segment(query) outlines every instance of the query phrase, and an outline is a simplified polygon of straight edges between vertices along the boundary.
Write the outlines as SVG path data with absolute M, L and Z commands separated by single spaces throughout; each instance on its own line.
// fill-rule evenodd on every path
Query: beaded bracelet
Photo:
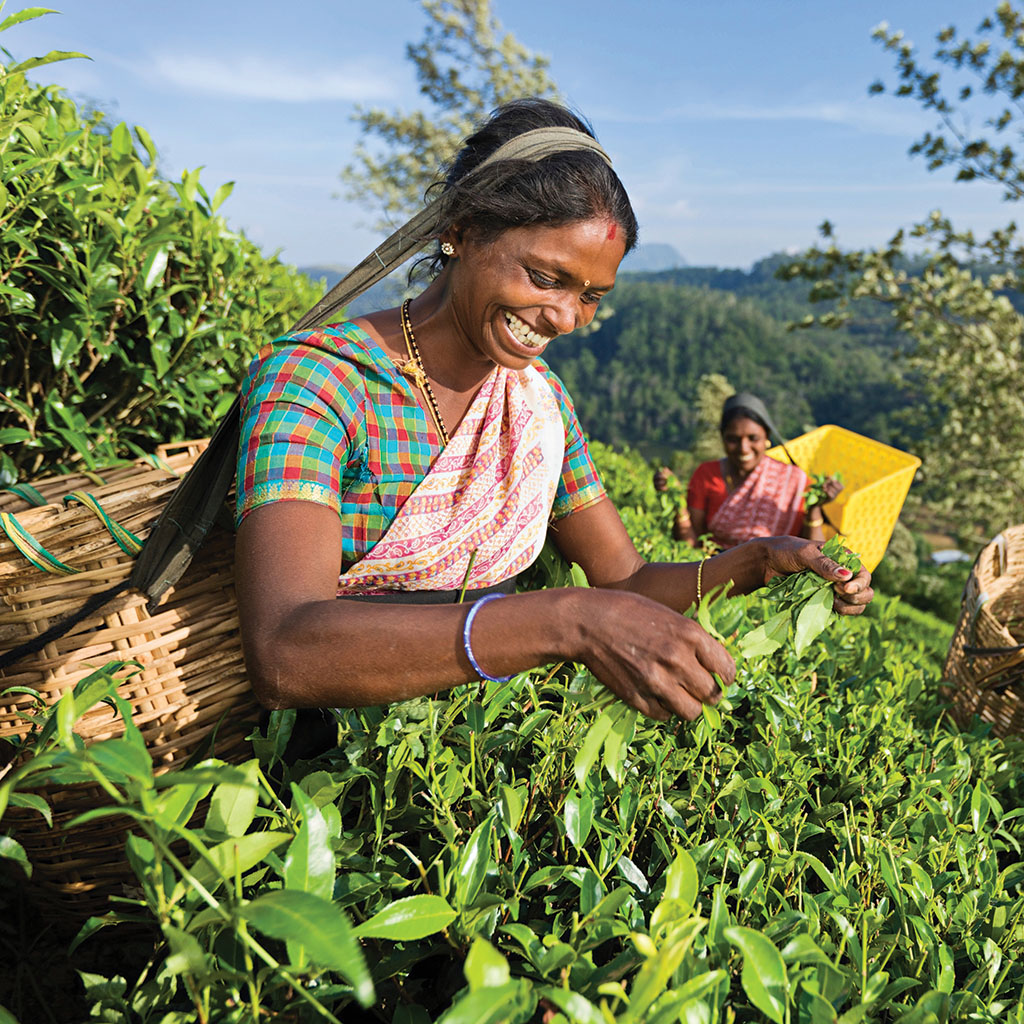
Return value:
M 495 682 L 501 682 L 508 681 L 513 676 L 497 677 L 488 674 L 480 667 L 472 651 L 470 640 L 471 627 L 476 614 L 483 605 L 490 601 L 508 596 L 503 593 L 493 593 L 482 596 L 473 603 L 464 624 L 463 631 L 463 644 L 466 655 L 473 669 L 477 674 L 479 678 Z
M 697 575 L 696 598 L 696 603 L 699 608 L 702 600 L 702 575 L 704 564 L 708 560 L 706 556 L 699 564 Z

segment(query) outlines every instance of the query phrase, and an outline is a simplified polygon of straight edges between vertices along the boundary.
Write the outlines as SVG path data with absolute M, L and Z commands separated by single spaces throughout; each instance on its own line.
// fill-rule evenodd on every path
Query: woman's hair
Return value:
M 589 125 L 565 107 L 545 99 L 531 98 L 509 102 L 497 108 L 477 131 L 465 140 L 442 182 L 438 183 L 443 210 L 438 227 L 438 235 L 455 224 L 462 228 L 471 227 L 483 240 L 492 240 L 508 229 L 532 225 L 557 226 L 607 215 L 623 229 L 626 253 L 636 245 L 638 224 L 627 194 L 617 175 L 599 154 L 590 150 L 575 150 L 555 153 L 539 161 L 511 160 L 502 162 L 503 178 L 498 186 L 482 189 L 463 183 L 466 175 L 507 141 L 532 129 L 567 126 L 595 138 Z M 432 271 L 437 272 L 448 260 L 439 253 L 430 260 Z

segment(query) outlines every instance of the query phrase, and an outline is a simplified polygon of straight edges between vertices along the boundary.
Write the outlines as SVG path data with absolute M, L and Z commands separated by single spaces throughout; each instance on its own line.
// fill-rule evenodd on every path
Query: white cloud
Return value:
M 164 54 L 157 55 L 140 70 L 147 76 L 154 74 L 176 88 L 193 93 L 254 100 L 270 100 L 293 103 L 339 100 L 353 102 L 378 101 L 390 98 L 395 94 L 392 75 L 357 61 L 344 61 L 342 70 L 282 63 L 279 59 L 257 55 L 213 56 Z
M 838 100 L 829 102 L 762 104 L 733 103 L 689 103 L 661 111 L 638 115 L 634 112 L 605 111 L 602 120 L 624 123 L 661 125 L 689 122 L 792 122 L 797 121 L 843 125 L 865 131 L 888 135 L 911 135 L 919 132 L 927 117 L 919 112 L 895 111 L 882 100 L 866 97 L 861 101 Z

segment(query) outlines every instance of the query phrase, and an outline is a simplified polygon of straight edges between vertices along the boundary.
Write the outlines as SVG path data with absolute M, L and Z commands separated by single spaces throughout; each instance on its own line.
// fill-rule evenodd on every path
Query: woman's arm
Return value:
M 239 527 L 236 550 L 236 583 L 245 660 L 257 699 L 267 707 L 357 706 L 383 704 L 436 692 L 477 678 L 465 655 L 461 635 L 469 607 L 389 604 L 338 600 L 335 595 L 341 556 L 341 527 L 335 511 L 304 501 L 282 501 L 256 508 Z M 700 705 L 721 697 L 715 676 L 731 682 L 735 668 L 724 649 L 692 622 L 637 594 L 568 588 L 513 596 L 482 606 L 472 626 L 472 647 L 478 663 L 492 675 L 507 675 L 560 660 L 582 661 L 616 694 L 646 715 L 663 720 L 674 714 L 691 720 L 700 713 Z
M 636 550 L 610 500 L 604 499 L 557 522 L 553 535 L 564 557 L 582 566 L 592 586 L 626 590 L 643 595 L 681 612 L 695 602 L 698 563 L 646 563 Z M 764 585 L 774 576 L 809 568 L 834 583 L 834 607 L 840 614 L 859 614 L 871 599 L 870 574 L 863 570 L 854 576 L 833 560 L 825 557 L 816 543 L 791 537 L 752 540 L 705 560 L 701 572 L 702 594 L 732 581 L 731 593 L 747 593 Z

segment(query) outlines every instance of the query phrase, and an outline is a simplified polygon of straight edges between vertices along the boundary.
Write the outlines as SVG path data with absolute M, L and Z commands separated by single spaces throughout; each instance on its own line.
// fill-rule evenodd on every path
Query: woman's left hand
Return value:
M 854 615 L 861 614 L 874 595 L 871 585 L 871 574 L 863 567 L 855 574 L 821 552 L 822 543 L 794 537 L 776 537 L 764 539 L 766 552 L 764 566 L 766 583 L 776 575 L 785 575 L 809 569 L 825 579 L 833 582 L 834 599 L 833 608 L 839 614 Z
M 844 489 L 843 485 L 835 476 L 828 476 L 823 483 L 823 488 L 825 495 L 825 503 L 835 500 Z

